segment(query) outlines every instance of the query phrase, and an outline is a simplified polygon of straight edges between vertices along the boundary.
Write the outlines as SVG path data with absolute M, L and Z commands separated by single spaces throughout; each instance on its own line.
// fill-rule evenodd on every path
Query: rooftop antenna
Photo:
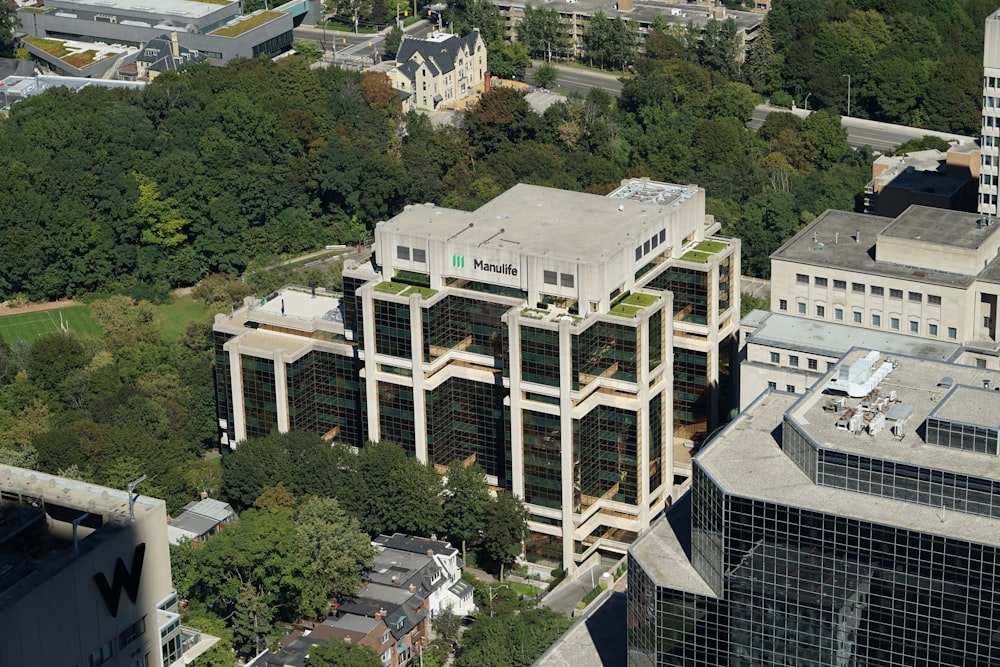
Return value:
M 140 483 L 147 479 L 147 475 L 144 474 L 128 484 L 129 507 L 130 519 L 134 522 L 134 503 L 138 496 L 139 495 L 134 493 L 134 488 Z

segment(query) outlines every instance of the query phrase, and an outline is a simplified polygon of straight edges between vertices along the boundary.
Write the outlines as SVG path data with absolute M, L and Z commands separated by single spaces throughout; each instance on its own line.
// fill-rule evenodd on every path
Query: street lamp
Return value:
M 851 97 L 851 75 L 847 74 L 843 74 L 842 77 L 846 77 L 848 82 L 847 108 L 847 116 L 850 117 Z
M 547 62 L 551 63 L 551 49 L 550 42 L 547 40 L 542 40 L 545 42 L 547 49 Z
M 804 105 L 805 111 L 808 111 L 808 100 L 811 95 L 811 91 L 809 94 L 808 92 L 804 100 Z
M 502 588 L 508 588 L 507 584 L 500 584 L 496 586 L 487 586 L 490 604 L 490 614 L 491 618 L 494 617 L 493 606 L 494 590 L 499 590 Z

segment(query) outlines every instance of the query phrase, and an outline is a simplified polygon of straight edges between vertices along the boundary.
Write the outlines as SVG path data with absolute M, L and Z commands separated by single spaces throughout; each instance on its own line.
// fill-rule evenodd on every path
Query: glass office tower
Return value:
M 523 497 L 531 514 L 527 558 L 573 569 L 604 552 L 624 553 L 629 543 L 690 483 L 690 455 L 729 407 L 728 374 L 739 310 L 739 241 L 717 236 L 718 226 L 704 211 L 704 191 L 695 187 L 629 180 L 608 197 L 519 185 L 472 213 L 419 204 L 376 226 L 373 257 L 345 268 L 343 295 L 316 294 L 288 288 L 216 321 L 218 382 L 220 386 L 219 417 L 230 443 L 275 430 L 303 429 L 360 446 L 371 440 L 393 440 L 414 457 L 443 468 L 455 462 L 479 463 L 491 484 Z
M 630 548 L 628 619 L 629 665 L 739 665 L 863 666 L 1000 665 L 1000 595 L 998 563 L 1000 544 L 1000 467 L 995 446 L 1000 410 L 999 373 L 968 367 L 907 357 L 887 358 L 855 348 L 804 396 L 767 392 L 696 456 L 692 490 Z

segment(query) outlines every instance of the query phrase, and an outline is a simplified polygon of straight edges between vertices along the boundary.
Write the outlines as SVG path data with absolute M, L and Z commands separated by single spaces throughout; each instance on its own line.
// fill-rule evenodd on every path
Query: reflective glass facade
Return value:
M 218 418 L 226 420 L 226 427 L 224 431 L 228 442 L 235 442 L 234 410 L 233 410 L 231 381 L 231 367 L 229 353 L 222 348 L 234 335 L 225 332 L 213 331 L 213 341 L 215 360 L 214 377 L 217 412 Z
M 265 437 L 278 426 L 278 421 L 274 365 L 271 360 L 241 355 L 244 412 L 246 427 L 246 438 Z
M 696 439 L 704 435 L 707 431 L 710 406 L 708 367 L 708 353 L 698 350 L 675 347 L 673 368 L 674 372 L 674 418 L 675 434 L 681 437 Z
M 388 441 L 398 444 L 411 456 L 415 455 L 414 401 L 412 387 L 385 382 L 378 382 L 379 427 L 382 441 Z
M 434 390 L 426 393 L 428 462 L 446 467 L 456 461 L 479 464 L 488 475 L 493 475 L 502 480 L 506 479 L 505 461 L 509 456 L 505 449 L 503 406 L 504 392 L 502 386 L 474 381 L 462 378 L 451 378 Z
M 450 295 L 424 310 L 423 317 L 424 362 L 431 362 L 450 350 L 455 350 L 492 357 L 503 357 L 503 342 L 501 317 L 511 306 L 455 295 Z
M 354 358 L 317 350 L 307 354 L 297 361 L 287 364 L 286 369 L 290 430 L 305 430 L 330 438 L 335 438 L 355 446 L 361 446 L 366 441 L 362 407 L 363 397 Z
M 522 381 L 558 387 L 560 378 L 559 369 L 559 336 L 558 331 L 528 326 L 523 326 L 521 330 L 520 360 Z
M 546 507 L 559 508 L 562 502 L 561 462 L 561 429 L 559 416 L 526 410 L 522 412 L 524 457 L 524 502 Z
M 652 288 L 672 292 L 674 296 L 674 320 L 702 324 L 707 324 L 711 313 L 711 274 L 706 271 L 680 267 L 671 267 L 652 279 L 647 285 Z
M 576 511 L 585 511 L 593 504 L 603 498 L 625 503 L 638 503 L 638 468 L 637 464 L 638 424 L 636 412 L 599 404 L 582 419 L 574 420 L 574 470 Z
M 400 303 L 383 300 L 375 299 L 374 304 L 374 323 L 376 347 L 376 352 L 380 354 L 409 359 L 411 355 L 412 345 L 412 339 L 410 325 L 410 307 L 408 303 Z
M 573 338 L 573 390 L 578 390 L 600 378 L 611 378 L 633 383 L 637 381 L 637 329 L 633 326 L 602 321 L 596 321 L 593 325 Z

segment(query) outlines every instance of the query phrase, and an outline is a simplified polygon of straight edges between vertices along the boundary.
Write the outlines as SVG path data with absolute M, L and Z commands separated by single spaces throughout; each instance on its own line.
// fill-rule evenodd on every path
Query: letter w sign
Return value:
M 116 618 L 118 613 L 121 594 L 123 589 L 132 603 L 136 603 L 146 544 L 136 545 L 133 557 L 131 571 L 129 571 L 121 558 L 117 559 L 111 584 L 110 586 L 104 573 L 99 572 L 93 575 L 96 584 L 112 616 Z

